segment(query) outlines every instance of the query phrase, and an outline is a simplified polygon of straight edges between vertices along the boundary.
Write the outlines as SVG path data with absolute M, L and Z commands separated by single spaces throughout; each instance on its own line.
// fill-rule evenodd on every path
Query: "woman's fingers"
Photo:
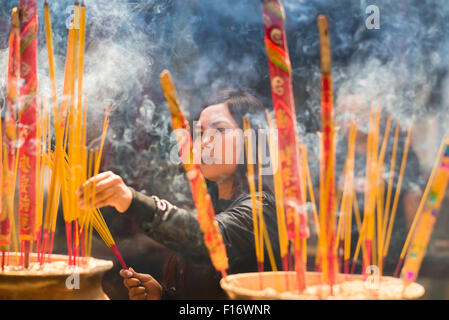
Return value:
M 85 182 L 76 192 L 78 199 L 78 205 L 83 209 L 100 208 L 106 206 L 114 206 L 118 212 L 125 212 L 129 207 L 132 201 L 133 195 L 131 190 L 126 185 L 121 177 L 109 171 L 107 172 L 101 173 Z M 85 192 L 88 190 L 92 192 Z
M 114 174 L 110 171 L 106 171 L 98 174 L 97 175 L 90 178 L 84 183 L 83 184 L 80 189 L 84 189 L 85 188 L 90 184 L 94 183 L 98 183 L 103 180 L 106 179 L 112 175 Z
M 101 208 L 107 206 L 115 206 L 115 202 L 117 199 L 117 193 L 115 192 L 110 192 L 105 199 L 100 200 L 96 199 L 94 204 L 93 207 L 97 208 Z
M 85 182 L 82 185 L 76 192 L 76 195 L 80 197 L 84 196 L 84 192 L 87 188 L 91 188 L 93 184 L 97 185 L 103 181 L 104 180 L 114 175 L 111 171 L 107 171 L 99 174 L 95 176 L 90 178 Z
M 92 206 L 98 208 L 109 205 L 112 205 L 114 200 L 116 199 L 118 195 L 117 193 L 120 192 L 120 186 L 118 185 L 112 185 L 111 187 L 95 194 L 95 203 L 92 204 L 93 198 L 93 197 L 78 199 L 78 203 L 81 208 L 86 207 Z
M 134 275 L 133 271 L 122 269 L 120 272 L 120 276 L 124 278 L 124 280 L 123 282 L 126 288 L 127 287 L 129 289 L 131 288 L 140 286 L 141 282 L 140 280 L 134 277 Z
M 81 207 L 85 207 L 89 204 L 92 204 L 94 197 L 96 202 L 92 205 L 99 208 L 98 203 L 102 202 L 106 199 L 112 196 L 119 196 L 114 194 L 121 191 L 120 186 L 124 184 L 122 178 L 119 176 L 109 172 L 107 172 L 96 176 L 91 181 L 90 179 L 83 185 L 84 187 L 80 188 L 77 193 L 79 196 L 78 202 Z M 84 191 L 91 187 L 94 182 L 95 184 L 95 195 L 93 194 L 85 195 Z M 111 203 L 106 203 L 106 205 L 111 205 Z
M 147 295 L 146 298 L 148 300 L 157 300 L 161 299 L 162 293 L 162 287 L 151 275 L 138 273 L 131 269 L 134 273 L 133 276 L 141 281 L 141 286 L 145 287 Z
M 133 272 L 128 269 L 121 269 L 120 272 L 120 276 L 122 276 L 124 278 L 131 278 L 133 276 Z M 129 269 L 133 270 L 132 268 Z
M 117 192 L 121 191 L 120 190 L 118 185 L 114 185 L 103 191 L 95 194 L 95 203 L 93 203 L 93 206 L 99 208 L 103 206 L 110 205 L 112 205 L 113 200 L 117 197 Z M 104 205 L 100 206 L 100 204 Z
M 137 278 L 138 279 L 143 283 L 146 282 L 155 281 L 155 280 L 151 275 L 147 274 L 138 273 L 131 269 L 133 272 L 133 277 Z
M 106 206 L 114 206 L 117 211 L 121 213 L 125 212 L 129 207 L 132 201 L 133 196 L 131 190 L 126 186 L 120 185 L 116 185 L 117 190 L 112 190 L 111 192 L 105 191 L 107 194 L 105 192 L 104 198 L 96 199 L 94 206 L 100 208 Z
M 162 287 L 152 276 L 148 274 L 144 274 L 135 272 L 132 268 L 127 269 L 129 270 L 121 269 L 120 274 L 124 279 L 124 285 L 129 289 L 129 295 L 130 299 L 135 300 L 157 300 L 161 299 L 162 291 Z
M 133 287 L 129 289 L 129 296 L 131 297 L 133 296 L 137 296 L 146 293 L 146 288 L 141 286 L 137 287 Z
M 123 282 L 126 288 L 127 287 L 129 289 L 135 287 L 139 287 L 141 285 L 141 281 L 139 279 L 135 278 L 127 278 L 126 280 L 125 278 Z
M 130 294 L 130 299 L 133 300 L 147 300 L 147 294 L 145 293 L 141 294 L 135 296 L 131 296 Z
M 122 179 L 117 175 L 115 175 L 113 174 L 104 179 L 103 179 L 96 183 L 95 188 L 96 193 L 97 195 L 101 192 L 111 187 L 112 186 L 122 183 Z

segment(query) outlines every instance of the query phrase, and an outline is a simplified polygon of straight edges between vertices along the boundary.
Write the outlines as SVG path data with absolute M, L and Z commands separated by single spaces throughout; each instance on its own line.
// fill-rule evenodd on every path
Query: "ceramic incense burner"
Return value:
M 81 259 L 78 267 L 68 267 L 68 256 L 52 254 L 49 262 L 45 262 L 42 266 L 38 263 L 36 254 L 31 254 L 30 259 L 30 267 L 25 271 L 19 263 L 19 254 L 15 253 L 10 253 L 8 266 L 5 266 L 5 270 L 0 272 L 0 299 L 9 300 L 108 300 L 109 298 L 104 292 L 102 286 L 102 279 L 105 272 L 113 267 L 113 262 L 111 261 L 89 258 Z

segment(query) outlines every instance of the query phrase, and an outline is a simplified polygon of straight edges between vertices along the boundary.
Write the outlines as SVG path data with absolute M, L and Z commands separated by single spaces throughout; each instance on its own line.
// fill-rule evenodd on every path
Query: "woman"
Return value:
M 81 208 L 91 199 L 85 199 L 83 190 L 91 184 L 96 183 L 95 207 L 113 206 L 118 212 L 131 216 L 141 224 L 145 233 L 177 254 L 166 265 L 163 286 L 150 275 L 137 273 L 132 269 L 119 272 L 123 277 L 131 299 L 143 299 L 178 298 L 196 299 L 225 298 L 224 294 L 219 287 L 220 275 L 214 270 L 206 247 L 203 240 L 203 234 L 194 213 L 177 207 L 155 196 L 149 197 L 126 185 L 120 177 L 110 172 L 104 172 L 90 179 L 77 191 Z M 207 102 L 200 115 L 198 128 L 204 133 L 194 141 L 194 149 L 202 153 L 200 169 L 207 181 L 218 223 L 229 258 L 228 274 L 257 271 L 252 220 L 252 201 L 248 189 L 246 174 L 246 162 L 239 161 L 244 149 L 242 126 L 242 116 L 247 115 L 254 119 L 255 114 L 264 115 L 264 108 L 261 102 L 251 94 L 239 91 L 227 90 L 221 92 Z M 262 197 L 265 222 L 275 257 L 279 258 L 279 251 L 274 196 L 268 187 L 264 187 Z M 229 157 L 230 150 L 233 156 Z M 266 181 L 272 178 L 267 176 Z

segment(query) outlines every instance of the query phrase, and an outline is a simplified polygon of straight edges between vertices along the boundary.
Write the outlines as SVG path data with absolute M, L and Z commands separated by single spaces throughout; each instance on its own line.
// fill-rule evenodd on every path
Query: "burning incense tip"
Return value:
M 181 113 L 181 109 L 180 104 L 172 79 L 170 72 L 167 70 L 163 70 L 160 75 L 161 83 L 164 93 L 168 102 L 168 107 L 172 115 L 177 115 Z
M 318 21 L 319 25 L 324 26 L 327 28 L 328 24 L 328 20 L 326 16 L 324 15 L 319 15 L 318 17 Z
M 318 26 L 320 38 L 321 52 L 322 72 L 326 74 L 330 74 L 331 70 L 331 57 L 330 42 L 329 25 L 327 17 L 321 14 L 318 18 Z
M 12 10 L 11 14 L 12 16 L 12 25 L 17 28 L 20 27 L 19 11 L 17 7 L 14 7 Z

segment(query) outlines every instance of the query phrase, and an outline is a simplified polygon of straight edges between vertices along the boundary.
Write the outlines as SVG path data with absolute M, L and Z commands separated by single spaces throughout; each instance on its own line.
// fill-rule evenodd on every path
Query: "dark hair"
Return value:
M 252 129 L 256 129 L 258 124 L 266 123 L 265 108 L 262 102 L 254 95 L 247 91 L 230 89 L 226 89 L 218 92 L 210 97 L 202 106 L 200 112 L 210 106 L 220 104 L 226 104 L 232 116 L 241 129 L 243 129 L 243 117 L 247 116 L 250 121 Z M 244 155 L 244 164 L 239 164 L 235 175 L 235 180 L 238 184 L 234 186 L 234 191 L 232 199 L 236 199 L 242 194 L 247 194 L 249 191 L 249 187 L 247 181 L 247 163 L 246 154 Z M 211 196 L 214 200 L 218 200 L 218 193 L 216 183 L 208 180 L 207 181 Z M 272 180 L 272 176 L 268 175 L 264 175 L 265 179 L 264 178 L 263 189 L 271 191 Z M 255 170 L 257 170 L 257 156 L 255 161 Z M 257 189 L 258 178 L 256 173 L 256 187 Z M 258 141 L 256 140 L 255 147 L 257 148 Z

